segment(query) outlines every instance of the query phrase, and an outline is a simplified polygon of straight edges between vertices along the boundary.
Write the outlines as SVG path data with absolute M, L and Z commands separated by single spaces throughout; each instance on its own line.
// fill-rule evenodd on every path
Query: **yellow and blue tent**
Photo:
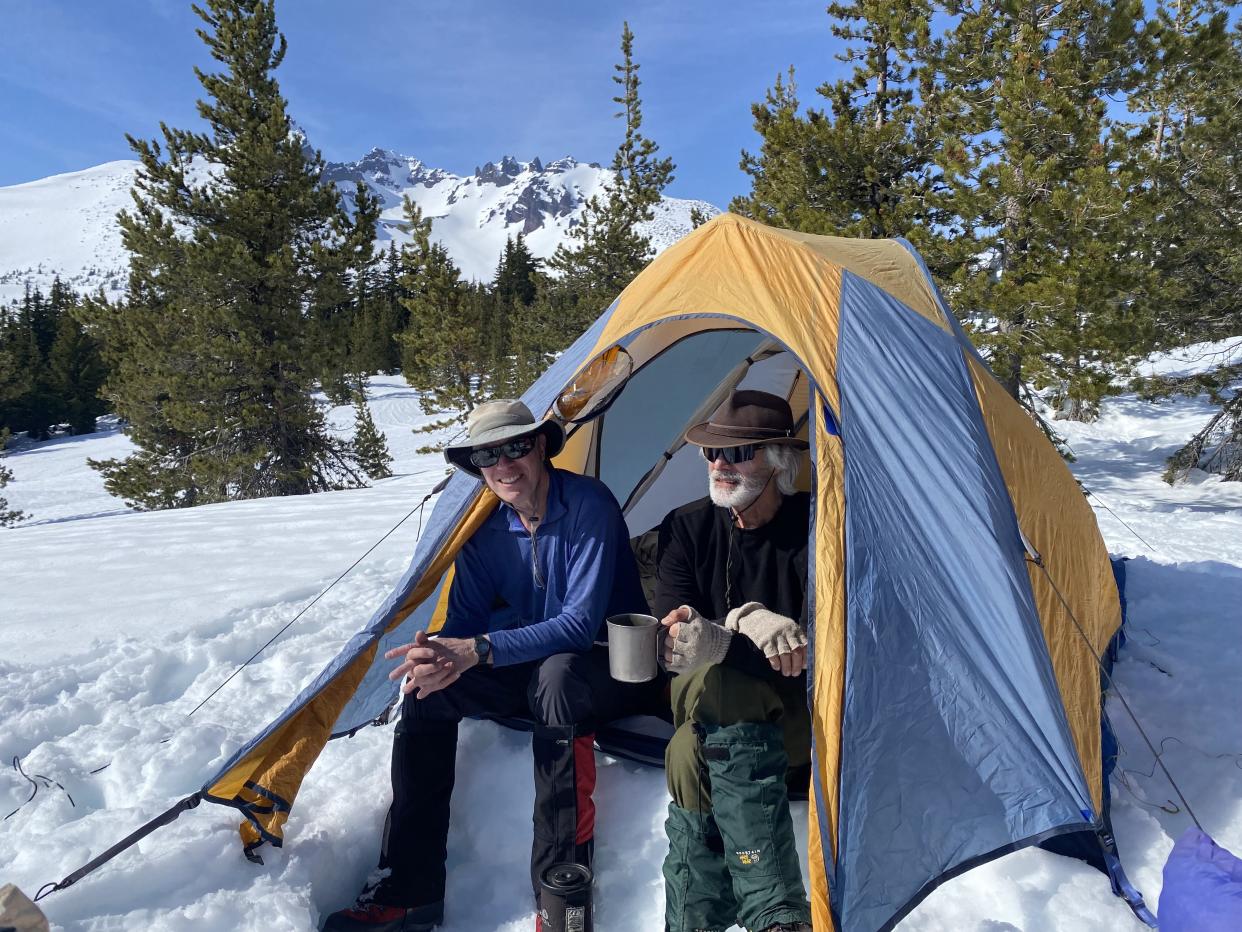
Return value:
M 569 439 L 556 465 L 601 478 L 621 501 L 632 536 L 639 541 L 669 510 L 704 493 L 701 462 L 680 438 L 738 384 L 787 396 L 812 447 L 802 481 L 812 494 L 810 562 L 812 646 L 808 694 L 814 749 L 809 811 L 809 851 L 814 923 L 818 932 L 888 929 L 945 879 L 1018 848 L 1039 844 L 1083 856 L 1108 872 L 1115 890 L 1147 919 L 1140 897 L 1124 878 L 1110 833 L 1100 669 L 1122 622 L 1118 585 L 1092 511 L 1054 447 L 996 381 L 964 335 L 910 244 L 797 234 L 724 214 L 662 253 L 523 396 L 536 415 L 553 410 L 569 418 Z M 409 569 L 367 625 L 290 705 L 202 787 L 201 797 L 241 809 L 245 844 L 278 843 L 299 786 L 326 741 L 386 718 L 396 696 L 382 651 L 442 624 L 456 553 L 497 504 L 481 482 L 458 472 L 440 494 Z

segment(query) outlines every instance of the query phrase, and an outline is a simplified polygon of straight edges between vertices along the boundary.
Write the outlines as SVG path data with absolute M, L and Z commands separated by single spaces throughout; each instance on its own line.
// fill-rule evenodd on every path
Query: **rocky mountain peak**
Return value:
M 500 186 L 509 185 L 523 170 L 523 165 L 511 156 L 504 155 L 498 164 L 487 162 L 481 169 L 476 167 L 474 174 L 475 179 L 481 184 L 494 184 Z M 532 170 L 541 171 L 532 164 Z

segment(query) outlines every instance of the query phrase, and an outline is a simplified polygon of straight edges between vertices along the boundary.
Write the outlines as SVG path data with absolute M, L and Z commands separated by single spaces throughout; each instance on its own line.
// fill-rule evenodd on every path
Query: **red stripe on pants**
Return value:
M 596 783 L 596 764 L 593 747 L 594 735 L 584 735 L 573 738 L 574 772 L 577 812 L 575 844 L 583 844 L 593 838 L 595 817 L 595 807 L 593 801 L 593 794 Z

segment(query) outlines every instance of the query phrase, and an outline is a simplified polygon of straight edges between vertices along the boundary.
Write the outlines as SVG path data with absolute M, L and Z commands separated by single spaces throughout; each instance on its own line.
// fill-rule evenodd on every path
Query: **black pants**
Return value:
M 388 816 L 379 867 L 391 871 L 374 893 L 377 903 L 415 908 L 444 900 L 450 799 L 454 783 L 458 724 L 464 716 L 532 719 L 535 796 L 531 880 L 537 898 L 541 873 L 556 862 L 573 861 L 590 866 L 593 853 L 595 764 L 593 745 L 595 726 L 630 715 L 657 714 L 664 697 L 661 679 L 648 684 L 622 684 L 610 678 L 606 648 L 596 646 L 590 654 L 559 653 L 543 660 L 497 668 L 474 666 L 450 686 L 419 700 L 407 694 L 395 735 L 392 763 L 393 802 Z

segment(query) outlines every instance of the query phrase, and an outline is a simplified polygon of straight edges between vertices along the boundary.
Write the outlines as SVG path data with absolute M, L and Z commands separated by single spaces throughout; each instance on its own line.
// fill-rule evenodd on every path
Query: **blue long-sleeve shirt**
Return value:
M 531 534 L 511 507 L 502 503 L 463 547 L 457 556 L 443 635 L 463 638 L 489 632 L 496 667 L 539 659 L 561 652 L 588 652 L 608 615 L 626 612 L 648 612 L 623 517 L 612 493 L 598 480 L 550 468 L 546 514 Z

